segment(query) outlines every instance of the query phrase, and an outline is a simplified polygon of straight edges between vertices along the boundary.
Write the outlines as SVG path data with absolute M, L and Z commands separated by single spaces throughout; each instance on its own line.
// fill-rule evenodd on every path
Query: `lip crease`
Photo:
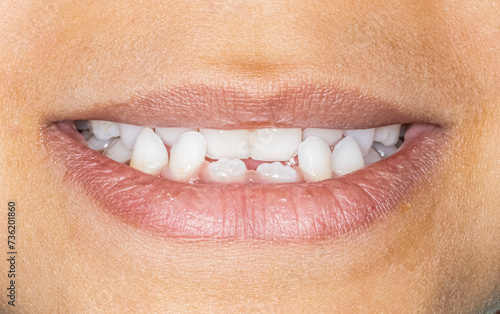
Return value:
M 276 96 L 252 102 L 248 109 L 238 102 L 224 105 L 246 110 L 248 121 L 241 118 L 230 120 L 229 110 L 218 109 L 221 113 L 216 127 L 251 127 L 250 121 L 257 121 L 259 125 L 268 125 L 278 127 L 323 127 L 351 129 L 394 123 L 414 123 L 405 136 L 405 142 L 395 155 L 350 174 L 316 183 L 295 183 L 262 185 L 198 184 L 181 183 L 149 175 L 112 160 L 88 148 L 70 120 L 85 119 L 111 120 L 142 125 L 165 126 L 185 126 L 212 127 L 206 107 L 216 92 L 204 91 L 208 97 L 197 95 L 196 102 L 189 103 L 190 98 L 186 96 L 187 105 L 177 102 L 180 118 L 173 120 L 169 97 L 173 99 L 180 92 L 152 93 L 121 105 L 94 109 L 86 113 L 78 112 L 78 116 L 67 116 L 65 121 L 51 123 L 42 130 L 43 145 L 52 159 L 64 167 L 64 180 L 70 187 L 82 190 L 110 213 L 128 224 L 169 238 L 192 239 L 252 239 L 295 242 L 307 240 L 323 240 L 338 237 L 359 229 L 368 227 L 370 223 L 397 209 L 417 186 L 425 183 L 439 159 L 446 138 L 440 127 L 430 123 L 418 124 L 388 105 L 353 95 L 346 98 L 346 91 L 336 95 L 333 88 L 323 97 L 311 100 L 311 108 L 318 108 L 318 114 L 301 114 L 298 104 L 306 101 L 302 98 L 296 98 L 295 123 L 283 108 L 272 107 L 276 111 L 258 116 L 258 112 L 267 112 L 265 105 L 287 97 L 300 97 L 297 93 Z M 322 103 L 326 104 L 329 98 L 334 114 L 323 114 Z M 163 109 L 167 110 L 164 120 L 156 114 Z M 242 96 L 241 102 L 252 98 Z M 189 89 L 182 90 L 189 96 Z M 307 124 L 308 116 L 313 124 Z M 206 103 L 200 107 L 195 104 Z

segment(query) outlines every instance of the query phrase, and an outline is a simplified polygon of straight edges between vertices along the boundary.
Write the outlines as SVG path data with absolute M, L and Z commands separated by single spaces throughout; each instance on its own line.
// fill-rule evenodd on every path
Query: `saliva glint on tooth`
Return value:
M 162 176 L 174 181 L 187 182 L 206 182 L 234 184 L 254 184 L 304 182 L 316 182 L 350 173 L 389 157 L 397 151 L 404 139 L 404 134 L 410 126 L 400 124 L 360 130 L 342 130 L 311 128 L 275 128 L 227 130 L 168 127 L 154 128 L 107 121 L 91 120 L 76 120 L 75 125 L 91 149 L 102 152 L 107 157 L 149 174 Z

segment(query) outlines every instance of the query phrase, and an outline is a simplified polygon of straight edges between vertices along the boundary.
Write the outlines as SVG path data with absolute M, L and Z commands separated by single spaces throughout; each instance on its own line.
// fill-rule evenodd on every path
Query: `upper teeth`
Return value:
M 172 179 L 185 182 L 199 179 L 202 172 L 207 173 L 205 180 L 220 182 L 242 182 L 251 175 L 252 168 L 248 169 L 242 159 L 265 161 L 275 163 L 262 163 L 255 169 L 257 174 L 265 182 L 293 182 L 300 181 L 302 177 L 307 181 L 319 181 L 358 170 L 372 163 L 394 154 L 399 146 L 394 146 L 399 139 L 401 125 L 392 125 L 374 129 L 352 130 L 338 130 L 307 128 L 303 130 L 299 128 L 283 129 L 272 128 L 252 130 L 227 130 L 207 129 L 175 128 L 152 128 L 105 121 L 91 120 L 89 124 L 78 120 L 78 129 L 89 127 L 91 131 L 87 129 L 81 130 L 86 136 L 89 147 L 95 150 L 104 150 L 104 154 L 114 160 L 121 162 L 130 162 L 130 166 L 147 173 L 165 176 Z M 298 167 L 285 166 L 281 162 L 292 161 L 298 157 Z M 170 162 L 165 144 L 170 147 Z M 206 157 L 219 161 L 208 163 Z M 209 167 L 202 166 L 207 162 Z

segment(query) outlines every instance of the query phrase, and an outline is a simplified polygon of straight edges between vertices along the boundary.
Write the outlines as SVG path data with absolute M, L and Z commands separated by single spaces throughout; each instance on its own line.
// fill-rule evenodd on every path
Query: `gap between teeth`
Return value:
M 402 143 L 406 129 L 399 124 L 370 129 L 354 130 L 340 130 L 309 128 L 290 128 L 286 129 L 270 128 L 251 130 L 228 130 L 181 128 L 154 128 L 97 120 L 78 120 L 74 123 L 91 149 L 102 152 L 106 156 L 116 161 L 127 164 L 143 172 L 181 182 L 210 182 L 254 184 L 289 182 L 316 182 L 343 175 L 356 171 L 390 156 L 396 152 Z

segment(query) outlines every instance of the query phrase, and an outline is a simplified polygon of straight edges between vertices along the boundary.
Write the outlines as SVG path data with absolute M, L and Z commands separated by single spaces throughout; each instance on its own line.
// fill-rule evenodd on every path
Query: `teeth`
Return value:
M 90 128 L 96 137 L 101 140 L 106 140 L 111 138 L 120 136 L 120 133 L 119 124 L 114 122 L 97 120 L 90 120 Z
M 378 143 L 374 143 L 373 148 L 377 151 L 379 155 L 385 158 L 386 158 L 396 153 L 396 152 L 398 148 L 395 146 L 386 146 L 382 144 Z
M 310 136 L 299 145 L 298 154 L 299 166 L 306 180 L 315 182 L 331 178 L 332 177 L 331 158 L 331 152 L 329 146 L 320 138 L 314 136 Z
M 203 135 L 198 132 L 190 131 L 181 135 L 177 141 L 173 145 L 171 151 L 171 157 L 169 169 L 172 179 L 181 180 L 190 179 L 197 175 L 198 171 L 205 159 L 206 149 L 206 141 Z
M 377 151 L 372 148 L 371 147 L 369 151 L 364 157 L 364 161 L 366 166 L 367 166 L 374 163 L 379 161 L 383 159 L 382 158 L 377 152 Z
M 333 172 L 339 176 L 344 175 L 363 168 L 365 166 L 362 152 L 357 142 L 352 136 L 347 136 L 339 142 L 335 147 L 332 153 L 331 157 L 331 161 Z
M 207 142 L 207 157 L 214 159 L 220 159 L 224 157 L 231 159 L 245 159 L 250 157 L 250 132 L 246 130 L 224 130 L 204 129 L 200 129 L 200 133 L 204 136 Z
M 235 182 L 241 181 L 247 171 L 245 164 L 242 160 L 238 159 L 232 160 L 224 157 L 219 160 L 215 162 L 209 163 L 208 170 L 210 177 L 213 181 L 226 183 Z
M 141 132 L 137 138 L 134 147 L 131 159 L 130 166 L 138 170 L 154 175 L 159 175 L 162 168 L 168 164 L 168 153 L 165 146 L 157 134 L 150 128 L 145 127 Z
M 256 170 L 260 175 L 262 179 L 273 182 L 296 182 L 298 178 L 297 173 L 294 169 L 289 166 L 285 166 L 278 162 L 271 163 L 264 163 L 258 166 Z
M 90 125 L 88 120 L 75 120 L 75 123 L 76 129 L 80 131 L 85 130 L 90 128 Z
M 97 138 L 96 136 L 91 136 L 87 141 L 87 143 L 89 147 L 90 148 L 97 151 L 101 151 L 108 147 L 111 143 L 114 140 L 112 139 L 102 140 Z
M 119 127 L 120 129 L 120 136 L 126 148 L 131 149 L 134 147 L 135 143 L 136 140 L 139 135 L 144 127 L 128 124 L 120 123 Z
M 126 146 L 122 138 L 108 147 L 104 150 L 103 154 L 109 158 L 121 163 L 124 163 L 130 160 L 132 156 L 132 150 L 127 147 Z
M 90 129 L 86 129 L 81 131 L 80 132 L 84 138 L 86 142 L 87 141 L 93 136 L 93 135 L 92 131 L 88 130 Z
M 372 146 L 374 141 L 375 129 L 371 128 L 373 129 L 353 130 L 347 130 L 345 131 L 345 135 L 354 138 L 358 144 L 363 156 L 367 154 L 369 150 Z
M 171 147 L 172 147 L 179 137 L 183 134 L 187 132 L 194 131 L 196 131 L 196 129 L 192 128 L 170 127 L 172 128 L 155 128 L 155 131 L 160 137 L 165 144 Z
M 302 138 L 302 133 L 300 128 L 295 128 L 293 129 L 258 129 L 252 133 L 252 139 L 251 156 L 253 160 L 268 161 L 284 161 L 288 160 L 295 155 Z
M 332 146 L 341 140 L 343 135 L 343 131 L 339 130 L 328 129 L 306 128 L 303 132 L 303 139 L 305 140 L 310 137 L 313 136 L 317 137 L 323 140 L 328 146 Z
M 386 146 L 392 146 L 396 144 L 399 138 L 400 134 L 401 124 L 395 124 L 397 125 L 392 125 L 381 127 L 376 129 L 374 137 L 374 141 L 379 142 Z

